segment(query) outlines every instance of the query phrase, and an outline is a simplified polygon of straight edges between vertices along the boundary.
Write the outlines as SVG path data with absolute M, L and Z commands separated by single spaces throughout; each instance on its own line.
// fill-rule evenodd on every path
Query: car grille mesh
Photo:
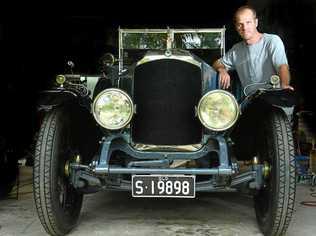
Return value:
M 199 67 L 190 63 L 183 61 L 171 59 L 162 59 L 142 64 L 136 67 L 134 77 L 134 101 L 136 105 L 136 114 L 133 119 L 132 126 L 132 134 L 134 142 L 139 143 L 161 145 L 181 145 L 192 144 L 201 142 L 202 128 L 200 123 L 195 115 L 195 109 L 201 97 L 201 71 Z

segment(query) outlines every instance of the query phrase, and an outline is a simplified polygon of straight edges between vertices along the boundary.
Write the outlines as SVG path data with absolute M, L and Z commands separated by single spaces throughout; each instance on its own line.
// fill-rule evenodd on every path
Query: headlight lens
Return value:
M 107 129 L 114 130 L 122 128 L 126 126 L 130 121 L 132 117 L 133 113 L 133 103 L 131 99 L 127 93 L 119 89 L 111 88 L 112 89 L 107 89 L 101 92 L 95 99 L 93 103 L 93 114 L 97 122 L 103 127 Z
M 201 99 L 198 105 L 198 116 L 202 124 L 207 128 L 211 130 L 218 131 L 222 131 L 227 129 L 231 127 L 236 121 L 238 117 L 239 113 L 239 109 L 238 104 L 236 100 L 233 95 L 226 91 L 222 90 L 213 90 L 204 95 Z

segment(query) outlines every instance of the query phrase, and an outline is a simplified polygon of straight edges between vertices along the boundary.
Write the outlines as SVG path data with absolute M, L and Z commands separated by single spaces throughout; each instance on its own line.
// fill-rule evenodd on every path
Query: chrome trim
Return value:
M 174 35 L 172 31 L 168 28 L 167 33 L 167 48 L 166 46 L 167 51 L 170 51 L 172 49 L 172 45 L 174 40 Z
M 123 30 L 119 27 L 118 32 L 119 30 L 119 50 L 118 48 L 119 52 L 118 51 L 119 55 L 119 74 L 123 68 L 123 54 L 122 56 L 123 50 L 122 32 L 123 34 L 124 30 Z
M 105 168 L 103 167 L 97 167 L 93 169 L 94 173 L 99 174 L 104 174 L 108 175 L 113 174 L 183 174 L 204 175 L 224 175 L 228 176 L 232 175 L 233 171 L 230 167 L 206 168 L 205 169 L 199 168 L 188 168 L 190 169 L 184 168 L 128 168 L 112 167 L 110 166 Z
M 164 55 L 149 55 L 144 57 L 139 61 L 138 61 L 136 66 L 150 62 L 158 60 L 167 59 L 180 60 L 186 62 L 187 62 L 196 66 L 200 68 L 201 68 L 201 63 L 194 59 L 190 56 L 182 56 L 172 55 L 168 56 Z
M 172 55 L 172 51 L 168 49 L 165 51 L 165 55 L 166 57 L 170 57 Z
M 134 112 L 134 105 L 132 100 L 130 96 L 124 91 L 120 89 L 114 88 L 108 88 L 110 89 L 106 89 L 99 93 L 94 100 L 92 106 L 92 110 L 91 108 L 94 117 L 98 124 L 106 129 L 113 130 L 118 130 L 123 128 L 127 126 L 130 122 L 133 116 Z M 104 93 L 111 92 L 111 91 L 115 91 L 121 93 L 125 96 L 126 96 L 129 101 L 131 105 L 131 113 L 127 121 L 126 121 L 124 125 L 123 125 L 119 128 L 112 128 L 104 127 L 102 123 L 98 121 L 95 111 L 95 106 L 96 102 Z
M 196 151 L 202 148 L 202 144 L 198 144 L 182 145 L 161 145 L 145 144 L 137 143 L 133 145 L 133 148 L 140 151 L 167 151 L 192 152 Z
M 200 100 L 198 104 L 197 110 L 198 116 L 198 117 L 200 121 L 203 125 L 205 127 L 208 129 L 215 131 L 223 131 L 228 129 L 232 127 L 236 122 L 240 114 L 240 108 L 237 101 L 233 95 L 229 92 L 224 90 L 218 89 L 210 91 L 203 96 Z M 200 108 L 201 102 L 204 98 L 213 93 L 223 93 L 229 96 L 234 104 L 236 108 L 236 115 L 234 119 L 230 125 L 224 128 L 218 129 L 212 128 L 214 129 L 210 129 L 207 124 L 204 123 L 200 116 Z
M 225 30 L 226 32 L 225 24 L 222 29 L 221 35 L 222 39 L 221 37 L 222 42 L 221 47 L 222 51 L 221 49 L 221 57 L 225 56 Z

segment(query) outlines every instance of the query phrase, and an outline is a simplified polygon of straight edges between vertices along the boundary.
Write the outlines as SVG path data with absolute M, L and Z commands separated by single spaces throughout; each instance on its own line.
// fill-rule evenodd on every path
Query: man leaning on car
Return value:
M 229 88 L 231 78 L 227 71 L 230 70 L 236 70 L 241 82 L 243 88 L 252 84 L 258 84 L 268 82 L 273 74 L 280 76 L 281 88 L 286 89 L 295 90 L 289 84 L 290 80 L 290 76 L 288 63 L 283 43 L 279 36 L 273 34 L 261 33 L 257 31 L 258 21 L 255 9 L 248 5 L 246 5 L 237 9 L 234 16 L 234 23 L 237 31 L 243 40 L 232 47 L 224 56 L 213 63 L 213 68 L 219 72 L 221 86 L 225 89 Z

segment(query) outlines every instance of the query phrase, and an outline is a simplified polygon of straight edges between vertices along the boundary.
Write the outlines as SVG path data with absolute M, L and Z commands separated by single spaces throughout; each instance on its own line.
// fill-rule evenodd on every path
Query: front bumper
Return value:
M 146 151 L 142 151 L 132 148 L 128 141 L 128 137 L 122 135 L 112 136 L 102 141 L 102 145 L 101 154 L 99 160 L 95 161 L 89 165 L 93 168 L 93 172 L 100 175 L 121 174 L 182 174 L 205 175 L 232 175 L 235 171 L 232 167 L 228 154 L 228 150 L 226 140 L 221 136 L 211 137 L 207 135 L 204 139 L 204 145 L 197 151 L 186 152 Z M 195 160 L 205 156 L 212 152 L 218 156 L 219 162 L 219 166 L 216 168 L 170 168 L 163 168 L 168 161 L 179 160 Z M 112 153 L 117 150 L 121 151 L 134 158 L 141 161 L 134 161 L 133 164 L 126 167 L 114 167 L 109 164 Z M 157 166 L 160 168 L 153 168 L 153 166 Z M 132 166 L 138 166 L 136 168 Z
M 132 148 L 127 141 L 125 135 L 118 135 L 102 140 L 102 146 L 101 153 L 97 160 L 92 161 L 88 166 L 73 162 L 70 166 L 70 179 L 73 186 L 78 189 L 90 189 L 83 192 L 95 192 L 102 189 L 131 190 L 131 181 L 122 177 L 127 175 L 148 174 L 175 175 L 184 175 L 209 176 L 210 178 L 204 178 L 204 180 L 196 182 L 196 192 L 205 191 L 236 191 L 235 187 L 252 182 L 252 188 L 260 189 L 262 182 L 262 166 L 257 164 L 250 170 L 239 175 L 237 163 L 232 163 L 228 154 L 227 143 L 223 136 L 211 137 L 207 137 L 202 148 L 196 151 L 184 152 L 164 152 L 142 151 Z M 170 162 L 174 160 L 194 160 L 205 156 L 213 151 L 218 157 L 219 165 L 214 168 L 201 168 L 171 167 Z M 110 164 L 111 154 L 117 150 L 121 151 L 134 158 L 126 167 Z

